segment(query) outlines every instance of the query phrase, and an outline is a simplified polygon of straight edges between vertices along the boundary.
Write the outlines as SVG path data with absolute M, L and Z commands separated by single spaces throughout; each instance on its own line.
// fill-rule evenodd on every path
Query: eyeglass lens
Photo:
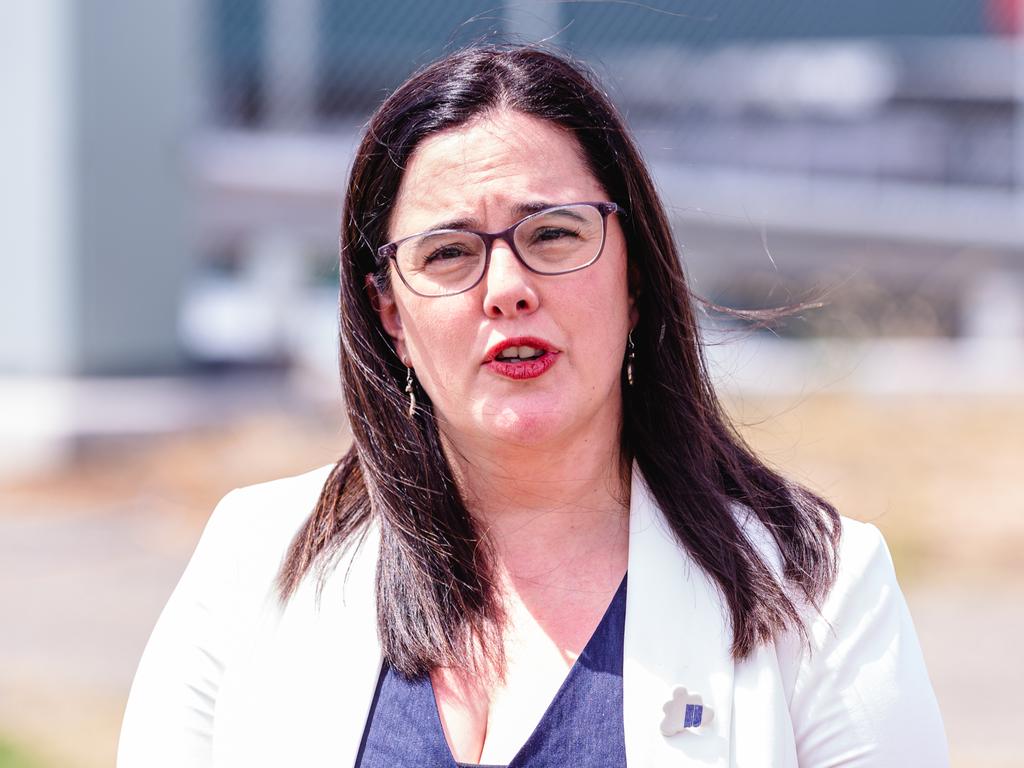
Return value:
M 558 274 L 578 269 L 589 264 L 600 254 L 604 237 L 604 218 L 600 210 L 591 205 L 569 205 L 541 211 L 526 218 L 517 224 L 513 233 L 514 247 L 524 262 L 534 271 L 545 274 Z M 425 295 L 447 295 L 470 288 L 481 276 L 486 264 L 487 248 L 484 240 L 474 233 L 456 230 L 441 230 L 421 234 L 400 243 L 395 254 L 398 269 L 413 290 Z

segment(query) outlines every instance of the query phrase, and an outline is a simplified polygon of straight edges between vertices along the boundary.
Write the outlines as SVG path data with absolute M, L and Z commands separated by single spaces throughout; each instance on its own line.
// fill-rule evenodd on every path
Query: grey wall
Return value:
M 4 104 L 0 132 L 0 276 L 0 372 L 15 370 L 39 371 L 61 368 L 71 346 L 71 297 L 73 277 L 68 256 L 72 247 L 72 158 L 70 130 L 69 26 L 67 9 L 63 3 L 41 1 L 30 3 L 7 3 L 0 7 L 0 88 Z
M 186 137 L 196 111 L 193 3 L 181 0 L 140 3 L 126 0 L 36 0 L 0 6 L 0 83 L 8 125 L 0 136 L 0 166 L 6 170 L 0 188 L 5 218 L 0 234 L 4 278 L 0 291 L 0 373 L 118 373 L 168 370 L 178 365 L 177 314 L 181 288 L 192 256 L 187 231 Z

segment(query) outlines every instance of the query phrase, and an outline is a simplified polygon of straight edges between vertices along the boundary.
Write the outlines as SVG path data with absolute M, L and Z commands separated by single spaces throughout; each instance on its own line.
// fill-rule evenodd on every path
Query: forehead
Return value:
M 580 144 L 569 131 L 553 123 L 512 111 L 502 111 L 477 118 L 462 126 L 437 133 L 423 140 L 409 159 L 389 222 L 389 236 L 395 238 L 432 228 L 444 221 L 463 220 L 473 228 L 501 228 L 511 223 L 514 211 L 526 204 L 545 203 L 553 204 L 602 200 L 607 196 L 588 168 Z

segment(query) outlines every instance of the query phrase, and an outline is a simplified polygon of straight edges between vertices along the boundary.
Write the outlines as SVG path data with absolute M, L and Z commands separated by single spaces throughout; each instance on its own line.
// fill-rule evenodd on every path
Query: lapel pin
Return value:
M 671 736 L 686 730 L 698 729 L 711 723 L 714 716 L 713 709 L 703 704 L 702 695 L 695 693 L 689 693 L 685 687 L 678 687 L 674 689 L 672 698 L 662 707 L 665 717 L 661 724 L 661 732 L 666 736 Z

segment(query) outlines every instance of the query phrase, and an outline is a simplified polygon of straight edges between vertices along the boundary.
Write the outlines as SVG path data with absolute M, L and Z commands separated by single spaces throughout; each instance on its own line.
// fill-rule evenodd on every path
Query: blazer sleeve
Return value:
M 949 763 L 943 724 L 909 612 L 896 578 L 890 555 L 881 533 L 872 525 L 844 520 L 838 578 L 820 610 L 809 623 L 809 642 L 795 677 L 790 706 L 800 768 L 883 768 L 912 765 L 942 768 Z
M 237 544 L 242 511 L 236 490 L 224 497 L 212 513 L 191 560 L 161 614 L 144 651 L 130 693 L 120 735 L 117 768 L 207 768 L 211 763 L 214 711 L 227 658 L 234 643 L 238 578 Z

